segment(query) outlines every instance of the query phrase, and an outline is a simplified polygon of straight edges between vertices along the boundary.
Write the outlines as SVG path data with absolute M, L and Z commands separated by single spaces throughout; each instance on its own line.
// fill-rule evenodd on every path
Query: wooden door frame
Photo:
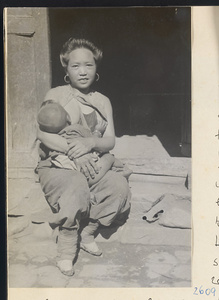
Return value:
M 33 148 L 27 140 L 28 146 L 23 149 L 17 149 L 13 148 L 13 137 L 16 133 L 16 124 L 11 115 L 16 116 L 16 104 L 20 106 L 19 97 L 15 92 L 18 85 L 20 90 L 21 96 L 21 89 L 25 99 L 27 99 L 30 86 L 25 86 L 25 79 L 20 76 L 26 76 L 27 82 L 31 83 L 28 76 L 32 75 L 32 88 L 33 94 L 31 95 L 34 106 L 31 109 L 27 102 L 23 109 L 23 117 L 28 114 L 28 110 L 33 109 L 32 115 L 36 115 L 40 105 L 44 98 L 46 93 L 51 88 L 51 74 L 50 51 L 49 24 L 48 13 L 48 8 L 8 8 L 4 10 L 5 28 L 5 62 L 6 78 L 5 82 L 6 92 L 6 142 L 7 164 L 8 178 L 15 178 L 34 177 L 33 171 L 37 160 L 37 153 L 33 152 Z M 18 72 L 19 66 L 15 68 L 17 74 L 12 74 L 15 63 L 19 65 L 22 72 L 22 67 L 28 68 L 29 64 L 31 69 L 28 53 L 26 60 L 24 51 L 33 51 L 33 59 L 32 64 L 34 67 L 27 73 Z M 36 128 L 36 124 L 32 127 L 27 125 L 26 131 L 30 130 L 31 139 L 34 144 L 34 137 L 33 127 Z M 17 60 L 13 61 L 13 55 L 16 55 Z M 14 105 L 12 105 L 12 96 Z

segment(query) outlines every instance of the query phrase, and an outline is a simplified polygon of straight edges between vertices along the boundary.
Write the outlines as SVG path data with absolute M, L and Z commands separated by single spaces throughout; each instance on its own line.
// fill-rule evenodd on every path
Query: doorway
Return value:
M 63 43 L 71 37 L 88 39 L 102 49 L 104 54 L 103 61 L 99 67 L 100 79 L 94 88 L 109 97 L 112 103 L 117 136 L 128 135 L 156 135 L 171 156 L 190 156 L 190 149 L 183 153 L 181 146 L 185 143 L 191 149 L 191 36 L 191 13 L 190 8 L 172 8 L 167 7 L 159 8 L 138 7 L 118 8 L 49 8 L 51 45 L 52 81 L 52 87 L 65 84 L 63 79 L 65 75 L 59 60 L 59 54 Z

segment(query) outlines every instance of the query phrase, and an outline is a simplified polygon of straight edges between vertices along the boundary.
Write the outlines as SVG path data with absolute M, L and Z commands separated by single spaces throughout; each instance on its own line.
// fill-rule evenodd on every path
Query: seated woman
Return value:
M 83 229 L 81 233 L 81 238 L 80 247 L 91 254 L 100 256 L 102 252 L 98 247 L 93 236 L 100 225 L 107 226 L 111 225 L 118 216 L 129 211 L 130 207 L 130 191 L 127 180 L 119 172 L 107 171 L 105 175 L 96 183 L 89 187 L 86 177 L 82 173 L 72 169 L 59 168 L 52 164 L 50 158 L 46 157 L 42 157 L 37 168 L 42 189 L 46 199 L 54 213 L 49 223 L 52 228 L 58 226 L 59 230 L 58 243 L 58 250 L 57 265 L 61 272 L 70 276 L 74 274 L 73 262 L 77 251 L 78 243 L 78 231 L 80 227 L 81 221 L 87 219 L 89 223 Z M 79 124 L 93 132 L 96 125 L 103 119 L 108 124 L 102 137 L 93 136 L 74 139 L 69 145 L 66 139 L 58 134 L 45 132 L 39 129 L 37 136 L 43 146 L 52 150 L 67 154 L 70 159 L 74 161 L 79 169 L 85 174 L 89 174 L 93 179 L 99 171 L 98 165 L 93 159 L 92 152 L 105 153 L 110 151 L 115 146 L 115 135 L 111 104 L 108 98 L 98 92 L 92 90 L 91 86 L 97 76 L 97 80 L 100 76 L 96 73 L 97 67 L 102 57 L 102 52 L 92 43 L 83 39 L 76 39 L 70 38 L 64 45 L 60 55 L 61 63 L 66 73 L 64 78 L 67 85 L 57 87 L 50 90 L 45 97 L 45 101 L 52 100 L 60 104 L 67 112 L 70 118 L 71 124 Z M 91 194 L 95 196 L 90 202 Z

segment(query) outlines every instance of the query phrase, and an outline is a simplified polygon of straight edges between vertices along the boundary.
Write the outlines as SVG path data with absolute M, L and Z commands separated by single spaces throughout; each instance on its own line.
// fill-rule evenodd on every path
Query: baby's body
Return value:
M 109 153 L 100 154 L 95 151 L 91 153 L 94 163 L 96 163 L 100 172 L 96 173 L 94 178 L 93 179 L 90 175 L 87 177 L 88 183 L 88 185 L 91 186 L 96 183 L 105 175 L 107 171 L 109 171 L 114 163 L 115 159 L 113 155 Z M 79 170 L 77 171 L 82 171 L 80 167 L 79 167 L 77 163 L 77 159 L 72 160 L 68 158 L 68 156 L 62 153 L 61 153 L 56 156 L 53 156 L 52 159 L 53 163 L 58 167 Z M 69 145 L 76 137 L 75 133 L 77 130 L 77 132 L 81 131 L 81 132 L 89 134 L 89 133 L 90 132 L 81 125 L 77 124 L 73 125 L 72 123 L 72 125 L 65 127 L 59 134 L 59 135 L 64 137 L 68 140 L 67 141 Z M 79 134 L 78 133 L 78 137 L 85 137 L 85 135 Z M 99 134 L 98 133 L 94 131 L 93 135 Z M 90 133 L 91 137 L 92 133 Z
M 70 121 L 68 115 L 62 106 L 57 103 L 49 100 L 46 104 L 46 101 L 41 108 L 38 115 L 38 122 L 41 130 L 46 132 L 59 134 L 61 136 L 66 139 L 69 145 L 75 138 L 79 138 L 88 137 L 94 135 L 100 138 L 106 127 L 106 121 L 100 122 L 95 126 L 95 128 L 92 134 L 88 129 L 85 129 L 81 124 L 73 124 L 69 125 Z M 95 174 L 95 177 L 91 177 L 91 175 L 87 173 L 88 186 L 91 186 L 98 182 L 112 167 L 115 161 L 114 156 L 109 153 L 100 154 L 96 152 L 92 152 L 91 154 L 95 164 L 98 166 L 99 172 Z M 51 157 L 51 161 L 56 167 L 75 170 L 83 172 L 83 168 L 77 164 L 77 159 L 72 160 L 64 153 L 59 152 L 55 151 L 50 151 L 49 156 Z

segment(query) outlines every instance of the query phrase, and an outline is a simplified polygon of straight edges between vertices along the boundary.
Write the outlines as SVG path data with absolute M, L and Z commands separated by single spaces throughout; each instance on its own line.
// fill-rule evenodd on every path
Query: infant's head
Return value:
M 37 119 L 39 126 L 41 131 L 44 131 L 50 133 L 57 133 L 65 127 L 70 124 L 70 119 L 68 114 L 64 108 L 59 104 L 55 102 L 52 100 L 48 100 L 43 103 L 38 114 Z

